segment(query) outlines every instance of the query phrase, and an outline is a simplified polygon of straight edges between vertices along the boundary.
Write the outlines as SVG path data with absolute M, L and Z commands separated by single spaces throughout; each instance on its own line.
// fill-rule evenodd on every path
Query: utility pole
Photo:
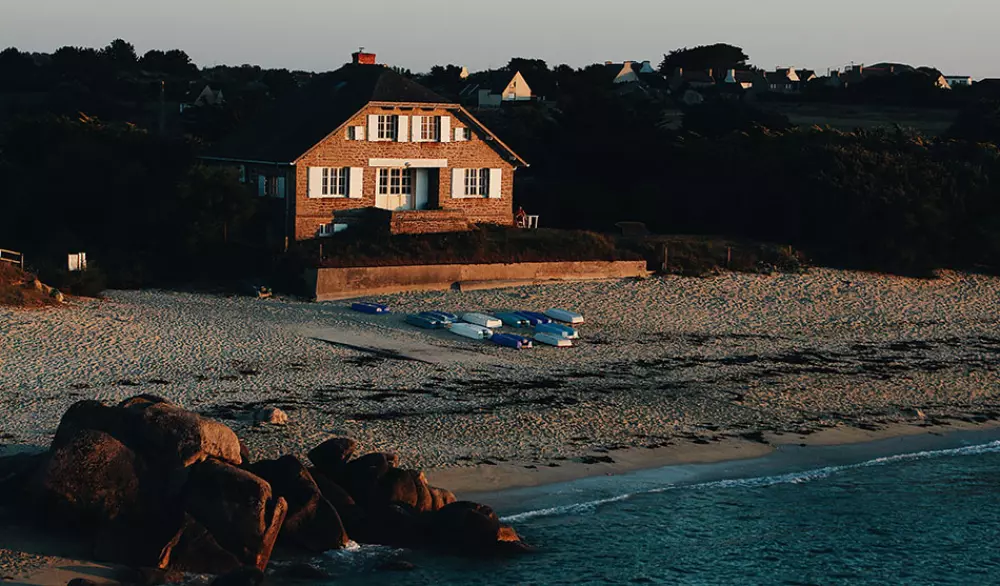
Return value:
M 166 126 L 166 117 L 165 94 L 165 81 L 161 80 L 160 86 L 159 107 L 159 131 L 161 135 L 165 134 Z

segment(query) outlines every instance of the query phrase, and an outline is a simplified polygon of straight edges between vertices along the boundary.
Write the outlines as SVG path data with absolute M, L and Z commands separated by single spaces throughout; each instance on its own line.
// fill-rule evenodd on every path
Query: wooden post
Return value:
M 322 261 L 324 257 L 323 256 L 323 245 L 321 242 L 319 245 L 319 257 L 320 261 Z
M 731 264 L 732 253 L 732 249 L 731 247 L 727 247 L 727 259 L 726 264 L 727 268 L 729 268 Z
M 284 252 L 287 253 L 288 251 L 289 244 L 289 240 L 288 236 L 285 236 L 284 241 Z
M 662 249 L 663 255 L 663 259 L 661 267 L 661 272 L 666 273 L 669 271 L 669 250 L 667 244 L 663 244 Z

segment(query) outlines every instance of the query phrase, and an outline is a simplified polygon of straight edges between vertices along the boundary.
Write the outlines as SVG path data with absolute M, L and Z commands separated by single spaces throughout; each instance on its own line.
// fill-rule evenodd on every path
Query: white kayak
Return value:
M 534 338 L 537 342 L 548 345 L 558 347 L 573 347 L 573 342 L 569 339 L 559 335 L 548 333 L 535 333 Z
M 480 313 L 465 313 L 460 317 L 466 322 L 488 328 L 500 328 L 503 324 L 502 320 L 486 314 Z
M 473 339 L 482 340 L 488 339 L 492 336 L 493 332 L 488 328 L 474 324 L 468 323 L 454 323 L 449 326 L 449 331 L 457 335 Z
M 578 313 L 566 310 L 555 308 L 551 308 L 544 312 L 546 316 L 560 322 L 572 324 L 581 324 L 585 321 L 583 316 Z

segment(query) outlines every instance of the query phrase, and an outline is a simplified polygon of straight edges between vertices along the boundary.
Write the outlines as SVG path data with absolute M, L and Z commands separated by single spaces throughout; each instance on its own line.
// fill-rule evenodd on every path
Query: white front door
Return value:
M 412 209 L 422 210 L 428 208 L 429 202 L 429 179 L 430 169 L 415 169 L 414 190 L 415 195 Z

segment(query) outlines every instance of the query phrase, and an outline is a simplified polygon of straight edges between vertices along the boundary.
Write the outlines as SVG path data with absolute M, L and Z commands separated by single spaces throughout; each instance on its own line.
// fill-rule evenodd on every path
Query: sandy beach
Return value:
M 69 307 L 40 311 L 0 311 L 0 442 L 5 452 L 47 445 L 64 410 L 76 400 L 96 398 L 110 403 L 141 393 L 154 393 L 231 425 L 258 458 L 305 451 L 334 434 L 356 438 L 364 451 L 395 451 L 406 466 L 426 469 L 432 482 L 462 493 L 535 485 L 595 474 L 612 474 L 681 462 L 703 462 L 760 456 L 783 444 L 832 444 L 866 441 L 888 436 L 985 427 L 1000 419 L 1000 379 L 997 374 L 1000 278 L 947 272 L 933 281 L 817 268 L 806 275 L 761 276 L 732 273 L 706 279 L 671 277 L 462 292 L 407 293 L 370 299 L 392 305 L 393 316 L 369 316 L 349 311 L 347 302 L 311 303 L 285 299 L 262 300 L 160 291 L 111 291 L 105 300 L 73 300 Z M 519 352 L 403 324 L 404 313 L 431 309 L 457 311 L 570 308 L 587 316 L 579 346 L 571 349 L 541 348 Z M 264 405 L 287 411 L 291 423 L 283 427 L 254 425 L 253 412 Z M 0 558 L 2 572 L 11 576 L 38 561 L 6 551 Z

